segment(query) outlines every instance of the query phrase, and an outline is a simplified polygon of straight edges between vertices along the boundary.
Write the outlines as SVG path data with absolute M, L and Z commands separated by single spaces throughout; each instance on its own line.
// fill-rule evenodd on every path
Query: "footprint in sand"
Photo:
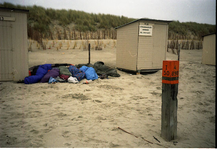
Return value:
M 48 127 L 50 128 L 44 129 L 43 130 L 44 133 L 48 133 L 48 132 L 52 131 L 53 127 Z
M 68 147 L 71 146 L 71 145 L 72 144 L 68 143 L 63 144 Z
M 161 90 L 163 88 L 159 87 L 156 87 L 157 90 Z
M 106 118 L 105 117 L 97 116 L 96 119 L 100 121 L 102 120 L 106 120 Z
M 10 122 L 12 128 L 13 127 L 22 127 L 28 122 L 22 121 L 17 121 L 13 122 L 14 121 Z
M 38 130 L 32 129 L 34 130 L 29 131 L 34 134 L 38 134 L 40 132 Z
M 30 142 L 30 144 L 31 142 L 30 147 L 37 148 L 39 147 L 43 147 L 43 143 L 44 145 L 43 141 L 44 143 L 43 139 L 35 139 L 33 142 L 33 140 Z
M 59 117 L 61 117 L 59 118 L 65 117 L 68 115 L 66 114 L 61 112 L 54 115 Z
M 81 93 L 77 93 L 73 94 L 67 94 L 62 96 L 62 98 L 69 98 L 83 100 L 89 100 L 90 98 L 85 95 Z
M 153 115 L 154 114 L 149 114 L 147 115 L 152 117 Z
M 151 85 L 155 85 L 155 82 L 152 82 L 152 81 L 148 84 Z
M 93 100 L 93 102 L 102 103 L 102 101 L 98 100 Z
M 211 114 L 213 113 L 209 110 L 202 109 L 199 109 L 195 111 L 202 114 Z
M 30 112 L 27 114 L 26 115 L 27 118 L 36 118 L 40 116 L 41 117 L 42 116 L 42 112 L 40 111 L 33 111 L 31 112 Z
M 109 144 L 109 148 L 116 148 L 120 147 L 120 145 L 112 143 L 111 141 Z
M 114 90 L 116 91 L 117 90 L 122 91 L 120 90 L 124 90 L 124 89 L 117 86 L 111 85 L 99 85 L 98 88 L 102 88 Z
M 158 97 L 162 96 L 162 93 L 158 93 L 154 91 L 150 92 L 149 93 L 155 96 L 159 96 Z
M 209 120 L 211 123 L 215 123 L 215 116 L 213 116 L 209 118 Z
M 50 103 L 40 103 L 40 105 L 45 105 L 46 107 L 46 105 L 50 107 L 54 104 Z
M 192 93 L 194 93 L 198 94 L 198 95 L 206 93 L 203 91 L 192 91 Z
M 147 99 L 149 97 L 136 96 L 131 96 L 130 99 L 134 100 Z
M 23 113 L 13 112 L 9 112 L 10 119 L 11 118 L 24 118 L 25 114 Z
M 10 136 L 6 134 L 4 136 L 5 146 L 8 145 L 13 145 L 17 143 L 17 138 L 15 137 Z M 4 147 L 4 142 L 2 142 L 1 145 L 1 147 Z
M 68 138 L 70 135 L 70 131 L 64 131 L 63 130 L 62 135 L 64 138 Z
M 146 109 L 147 112 L 154 110 L 152 108 L 148 107 Z

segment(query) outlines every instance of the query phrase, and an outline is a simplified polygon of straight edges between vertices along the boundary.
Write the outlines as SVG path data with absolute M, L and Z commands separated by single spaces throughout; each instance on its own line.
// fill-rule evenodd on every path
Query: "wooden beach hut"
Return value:
M 146 19 L 142 18 L 114 28 L 117 29 L 117 38 L 116 61 L 116 66 L 118 69 L 129 70 L 139 72 L 149 72 L 156 71 L 162 69 L 162 62 L 166 59 L 166 55 L 168 35 L 168 24 L 172 21 L 160 20 L 150 19 Z
M 0 7 L 0 81 L 17 81 L 25 79 L 23 78 L 27 76 L 28 76 L 28 55 L 27 34 L 27 16 L 28 10 L 16 9 L 6 8 Z
M 202 64 L 215 65 L 216 65 L 216 33 L 214 33 L 212 34 L 204 35 L 203 38 L 203 47 L 202 60 Z

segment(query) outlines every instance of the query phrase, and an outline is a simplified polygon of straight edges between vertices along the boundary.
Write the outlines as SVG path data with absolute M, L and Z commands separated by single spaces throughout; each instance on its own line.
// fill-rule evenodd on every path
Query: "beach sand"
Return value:
M 180 64 L 178 100 L 178 108 L 177 139 L 167 142 L 160 136 L 161 132 L 161 120 L 162 70 L 152 73 L 136 75 L 132 73 L 118 70 L 120 77 L 109 77 L 109 79 L 99 79 L 94 81 L 89 84 L 55 83 L 57 84 L 39 83 L 29 85 L 12 82 L 0 82 L 0 147 L 27 148 L 112 148 L 215 148 L 215 84 L 216 80 L 215 71 L 215 66 L 201 64 L 202 56 L 202 50 L 181 50 L 180 59 Z M 77 47 L 73 49 L 66 50 L 67 41 L 62 41 L 63 47 L 57 51 L 55 46 L 45 50 L 39 49 L 33 44 L 32 50 L 29 54 L 29 67 L 47 63 L 68 63 L 73 64 L 88 63 L 88 51 Z M 115 67 L 116 55 L 116 48 L 113 40 L 103 40 L 103 50 L 97 50 L 91 49 L 91 63 L 93 64 L 97 61 L 102 61 L 107 65 L 111 67 Z M 177 60 L 177 55 L 167 52 L 167 60 Z M 119 127 L 134 135 L 132 135 L 122 131 Z M 160 143 L 155 140 L 153 136 L 158 139 Z M 149 143 L 145 140 L 152 142 L 153 144 Z

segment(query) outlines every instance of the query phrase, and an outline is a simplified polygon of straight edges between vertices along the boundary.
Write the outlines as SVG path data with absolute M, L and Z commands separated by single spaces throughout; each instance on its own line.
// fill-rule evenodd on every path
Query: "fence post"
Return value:
M 90 64 L 90 42 L 88 45 L 88 49 L 89 59 L 88 63 Z
M 167 141 L 169 141 L 173 140 L 177 138 L 177 114 L 178 102 L 177 97 L 178 91 L 178 87 L 179 67 L 179 61 L 173 60 L 167 60 L 163 61 L 162 80 L 162 99 L 161 118 L 161 137 Z
M 178 62 L 180 59 L 180 44 L 178 44 Z

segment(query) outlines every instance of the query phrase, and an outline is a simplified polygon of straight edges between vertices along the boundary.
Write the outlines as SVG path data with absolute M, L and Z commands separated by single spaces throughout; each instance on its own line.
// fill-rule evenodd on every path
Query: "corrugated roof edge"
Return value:
M 216 32 L 208 34 L 201 36 L 203 37 L 208 36 L 214 34 L 216 34 Z
M 0 10 L 3 10 L 13 12 L 20 12 L 29 13 L 29 10 L 25 9 L 20 9 L 12 8 L 0 7 Z
M 169 23 L 174 21 L 162 20 L 160 20 L 152 19 L 140 18 L 142 19 L 138 19 L 133 21 L 120 26 L 114 28 L 116 29 L 120 28 L 133 23 L 139 21 L 143 20 L 146 21 L 153 21 L 164 22 Z

